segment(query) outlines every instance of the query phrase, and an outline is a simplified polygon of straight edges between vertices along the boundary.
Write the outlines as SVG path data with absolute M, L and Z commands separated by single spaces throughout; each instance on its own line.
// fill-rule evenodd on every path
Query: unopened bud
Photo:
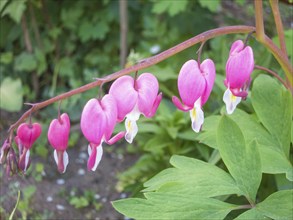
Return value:
M 8 153 L 10 147 L 10 143 L 9 143 L 8 139 L 6 139 L 3 144 L 1 148 L 0 155 L 0 164 L 4 164 Z
M 18 168 L 16 155 L 13 149 L 14 148 L 10 148 L 7 156 L 6 174 L 9 178 L 10 177 L 17 173 L 18 172 Z

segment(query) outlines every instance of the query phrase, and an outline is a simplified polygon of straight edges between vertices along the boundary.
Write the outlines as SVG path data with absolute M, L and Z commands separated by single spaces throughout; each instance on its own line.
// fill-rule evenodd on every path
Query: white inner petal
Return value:
M 225 91 L 223 98 L 223 100 L 226 105 L 226 110 L 228 114 L 232 114 L 236 108 L 236 107 L 241 101 L 241 97 L 234 96 L 232 92 L 231 92 L 229 88 Z
M 198 133 L 199 132 L 204 121 L 204 113 L 201 108 L 201 98 L 199 98 L 194 104 L 194 106 L 192 110 L 190 110 L 190 114 L 192 125 L 192 129 L 196 132 Z
M 63 153 L 63 163 L 64 169 L 63 173 L 65 173 L 67 166 L 69 162 L 69 158 L 67 153 L 65 150 Z
M 88 146 L 88 154 L 90 157 L 92 150 L 90 144 Z
M 127 142 L 132 143 L 138 131 L 138 127 L 136 122 L 139 118 L 140 117 L 140 113 L 136 104 L 134 108 L 129 114 L 126 115 L 125 124 L 126 131 L 125 138 Z
M 57 165 L 58 167 L 58 159 L 57 150 L 54 150 L 54 158 Z
M 27 150 L 25 157 L 25 166 L 24 171 L 28 170 L 27 169 L 28 164 L 29 162 L 30 150 Z
M 95 150 L 97 150 L 95 162 L 94 167 L 93 165 L 92 171 L 95 171 L 101 160 L 103 153 L 102 142 L 100 145 L 96 147 L 97 149 Z

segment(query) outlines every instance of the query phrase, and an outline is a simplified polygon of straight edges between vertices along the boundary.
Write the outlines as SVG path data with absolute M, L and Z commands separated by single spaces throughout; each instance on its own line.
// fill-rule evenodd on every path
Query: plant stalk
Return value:
M 270 3 L 272 10 L 274 18 L 277 31 L 279 40 L 280 46 L 281 49 L 286 56 L 288 56 L 286 48 L 285 38 L 284 35 L 284 31 L 282 22 L 279 9 L 278 0 L 270 0 Z

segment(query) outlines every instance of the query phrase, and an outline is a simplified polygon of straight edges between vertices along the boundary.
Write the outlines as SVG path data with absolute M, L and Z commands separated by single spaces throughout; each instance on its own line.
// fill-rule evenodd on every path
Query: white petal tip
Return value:
M 191 125 L 192 128 L 196 133 L 200 132 L 202 125 L 204 121 L 204 113 L 201 108 L 200 101 L 200 99 L 199 99 L 195 102 L 194 107 L 192 110 L 190 110 Z
M 125 123 L 126 130 L 125 139 L 127 142 L 131 144 L 133 141 L 133 140 L 137 134 L 138 132 L 138 127 L 136 123 L 136 120 L 132 120 L 128 118 L 126 118 Z
M 234 96 L 232 93 L 229 89 L 227 89 L 224 94 L 223 99 L 223 100 L 226 105 L 226 111 L 228 115 L 229 113 L 229 115 L 233 113 L 236 108 L 236 107 L 241 101 L 241 97 Z
M 103 150 L 102 145 L 98 145 L 100 146 L 97 146 L 96 150 L 97 150 L 96 154 L 95 163 L 91 170 L 94 171 L 96 170 L 101 160 L 103 154 Z
M 66 171 L 67 166 L 69 162 L 69 157 L 66 151 L 64 151 L 63 154 L 63 163 L 64 171 L 61 173 L 65 173 Z

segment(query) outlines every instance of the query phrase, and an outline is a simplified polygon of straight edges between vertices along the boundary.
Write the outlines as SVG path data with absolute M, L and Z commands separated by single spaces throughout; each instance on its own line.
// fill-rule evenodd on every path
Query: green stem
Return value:
M 14 215 L 19 203 L 20 199 L 20 190 L 18 190 L 18 192 L 17 201 L 15 206 L 9 217 L 9 220 L 12 220 Z
M 256 39 L 261 43 L 267 48 L 269 49 L 271 53 L 272 53 L 279 63 L 284 71 L 290 88 L 292 91 L 293 83 L 293 78 L 292 74 L 293 70 L 292 66 L 288 59 L 287 55 L 274 44 L 271 39 L 266 36 L 264 31 L 263 12 L 262 4 L 262 0 L 255 0 L 255 11 L 256 31 Z M 278 22 L 277 26 L 277 30 L 278 29 L 280 25 Z
M 263 9 L 262 4 L 263 6 L 262 0 L 256 0 L 254 1 L 255 5 L 255 14 L 256 32 L 256 36 L 259 41 L 262 42 L 265 40 L 264 24 L 263 19 Z
M 270 3 L 272 10 L 274 18 L 277 31 L 280 45 L 280 47 L 283 52 L 286 56 L 288 56 L 287 53 L 285 41 L 283 26 L 281 18 L 278 4 L 278 0 L 270 0 Z
M 255 65 L 255 69 L 257 69 L 265 71 L 270 74 L 272 75 L 280 81 L 285 87 L 285 88 L 290 89 L 286 82 L 275 72 L 265 67 L 259 66 L 260 65 Z
M 245 205 L 242 205 L 238 206 L 232 210 L 238 210 L 245 209 L 249 209 L 253 208 L 253 206 L 249 204 Z

